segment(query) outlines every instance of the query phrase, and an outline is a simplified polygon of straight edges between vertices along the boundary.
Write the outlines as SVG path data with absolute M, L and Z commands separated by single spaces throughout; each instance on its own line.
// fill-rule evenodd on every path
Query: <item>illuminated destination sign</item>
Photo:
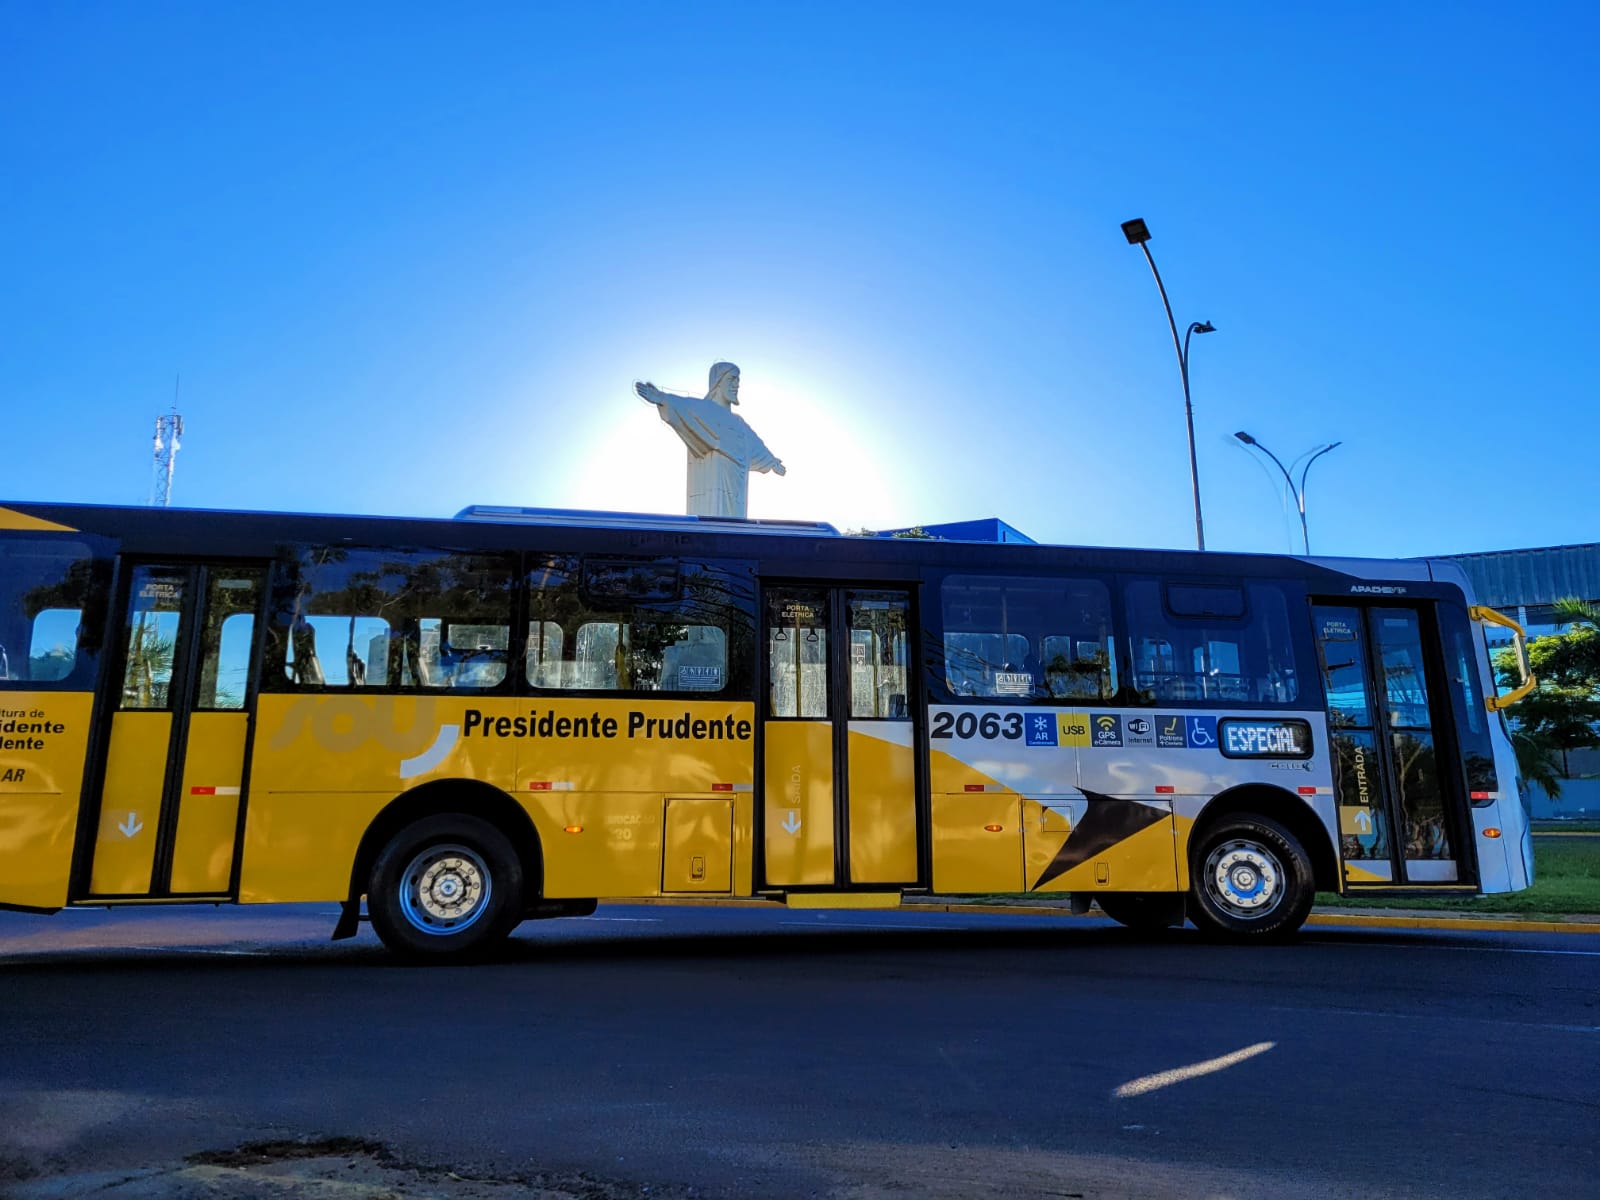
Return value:
M 1225 756 L 1235 758 L 1306 758 L 1311 756 L 1313 749 L 1310 726 L 1306 721 L 1289 719 L 1271 720 L 1228 719 L 1220 720 L 1218 732 L 1221 750 Z

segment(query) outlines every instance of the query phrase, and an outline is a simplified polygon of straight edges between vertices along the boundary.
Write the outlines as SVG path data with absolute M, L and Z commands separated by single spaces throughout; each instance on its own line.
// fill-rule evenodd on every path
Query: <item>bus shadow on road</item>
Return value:
M 118 971 L 163 972 L 248 972 L 314 968 L 405 970 L 489 969 L 528 966 L 553 968 L 589 964 L 772 961 L 807 958 L 880 961 L 897 956 L 956 953 L 985 957 L 995 953 L 1054 954 L 1075 949 L 1112 951 L 1158 947 L 1202 947 L 1208 944 L 1192 929 L 1145 933 L 1114 927 L 976 930 L 823 928 L 798 930 L 673 931 L 653 928 L 636 932 L 591 927 L 557 932 L 530 922 L 485 958 L 472 963 L 431 965 L 394 957 L 365 930 L 357 940 L 325 944 L 196 946 L 168 947 L 130 946 L 56 947 L 0 951 L 0 971 L 13 978 L 28 974 Z
M 1020 965 L 1068 969 L 1091 962 L 1100 970 L 1121 960 L 1149 965 L 1142 952 L 1154 950 L 1175 961 L 1246 959 L 1292 966 L 1296 952 L 1368 950 L 1382 948 L 1485 949 L 1504 944 L 1509 938 L 1473 938 L 1419 931 L 1313 931 L 1281 944 L 1241 945 L 1216 941 L 1191 928 L 1141 932 L 1111 925 L 979 929 L 820 927 L 800 929 L 671 930 L 652 925 L 635 931 L 596 927 L 578 920 L 555 923 L 527 923 L 490 955 L 471 963 L 434 965 L 392 956 L 366 929 L 356 940 L 335 943 L 253 944 L 235 942 L 225 946 L 107 946 L 12 948 L 0 953 L 0 972 L 13 979 L 34 975 L 106 972 L 243 973 L 305 969 L 442 970 L 488 970 L 527 967 L 554 969 L 592 965 L 667 965 L 831 959 L 841 963 L 912 964 L 925 955 L 960 955 L 993 967 L 995 956 L 1022 957 Z

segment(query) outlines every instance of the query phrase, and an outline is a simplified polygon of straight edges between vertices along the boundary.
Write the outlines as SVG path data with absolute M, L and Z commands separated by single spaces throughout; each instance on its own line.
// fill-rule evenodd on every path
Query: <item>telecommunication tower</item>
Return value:
M 171 413 L 157 416 L 153 445 L 153 481 L 151 497 L 151 505 L 169 506 L 177 454 L 181 447 L 181 437 L 184 431 L 183 419 L 177 408 L 175 399 Z

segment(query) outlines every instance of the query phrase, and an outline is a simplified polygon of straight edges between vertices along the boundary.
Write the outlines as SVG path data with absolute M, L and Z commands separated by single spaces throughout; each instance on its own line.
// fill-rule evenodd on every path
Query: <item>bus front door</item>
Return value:
M 909 592 L 892 588 L 781 586 L 766 589 L 764 605 L 763 798 L 763 886 L 778 888 L 894 888 L 919 881 L 920 845 L 916 756 L 912 602 Z
M 109 695 L 101 701 L 110 723 L 100 742 L 98 813 L 82 897 L 99 900 L 229 896 L 236 888 L 234 867 L 255 685 L 251 664 L 257 661 L 266 576 L 265 566 L 139 563 L 127 566 L 126 600 Z
M 1457 774 L 1441 761 L 1435 733 L 1439 674 L 1429 668 L 1422 611 L 1406 605 L 1357 606 L 1318 604 L 1312 611 L 1326 695 L 1335 769 L 1344 883 L 1353 886 L 1458 885 L 1469 882 L 1457 851 L 1465 821 L 1461 805 L 1449 803 Z

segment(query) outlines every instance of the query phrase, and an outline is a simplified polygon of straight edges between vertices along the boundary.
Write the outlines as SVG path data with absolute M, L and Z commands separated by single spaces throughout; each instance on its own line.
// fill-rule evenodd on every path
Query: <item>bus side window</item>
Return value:
M 209 573 L 201 619 L 199 672 L 193 706 L 202 710 L 243 709 L 250 680 L 256 613 L 264 583 L 264 572 L 259 568 L 212 568 Z
M 624 693 L 676 692 L 726 695 L 731 687 L 749 678 L 754 636 L 753 577 L 723 564 L 664 558 L 628 560 L 611 557 L 582 559 L 574 555 L 539 555 L 530 559 L 528 643 L 524 677 L 534 688 Z
M 1289 629 L 1287 604 L 1281 587 L 1267 582 L 1240 584 L 1167 584 L 1155 579 L 1130 579 L 1124 589 L 1135 690 L 1143 703 L 1206 702 L 1217 704 L 1290 704 L 1298 698 L 1298 676 Z
M 537 688 L 562 688 L 564 634 L 561 626 L 553 621 L 529 621 L 526 669 L 527 681 Z
M 94 559 L 88 544 L 56 537 L 0 535 L 0 684 L 43 685 L 88 689 L 91 685 L 92 666 L 104 622 L 109 580 L 109 562 Z
M 945 579 L 941 587 L 945 686 L 951 696 L 1013 700 L 1045 699 L 1111 700 L 1117 692 L 1117 675 L 1112 653 L 1111 592 L 1099 579 L 1077 577 L 956 575 Z
M 304 548 L 284 572 L 271 644 L 283 650 L 284 679 L 293 687 L 306 689 L 343 688 L 488 689 L 499 685 L 507 678 L 515 575 L 509 555 L 428 549 L 384 549 L 338 546 Z
M 1437 611 L 1445 648 L 1447 682 L 1468 784 L 1475 803 L 1493 802 L 1486 798 L 1499 791 L 1499 786 L 1479 664 L 1475 631 L 1463 607 L 1441 602 Z
M 82 622 L 81 609 L 52 608 L 41 611 L 33 620 L 27 664 L 28 672 L 26 677 L 34 681 L 60 681 L 71 673 L 77 658 L 78 633 Z

